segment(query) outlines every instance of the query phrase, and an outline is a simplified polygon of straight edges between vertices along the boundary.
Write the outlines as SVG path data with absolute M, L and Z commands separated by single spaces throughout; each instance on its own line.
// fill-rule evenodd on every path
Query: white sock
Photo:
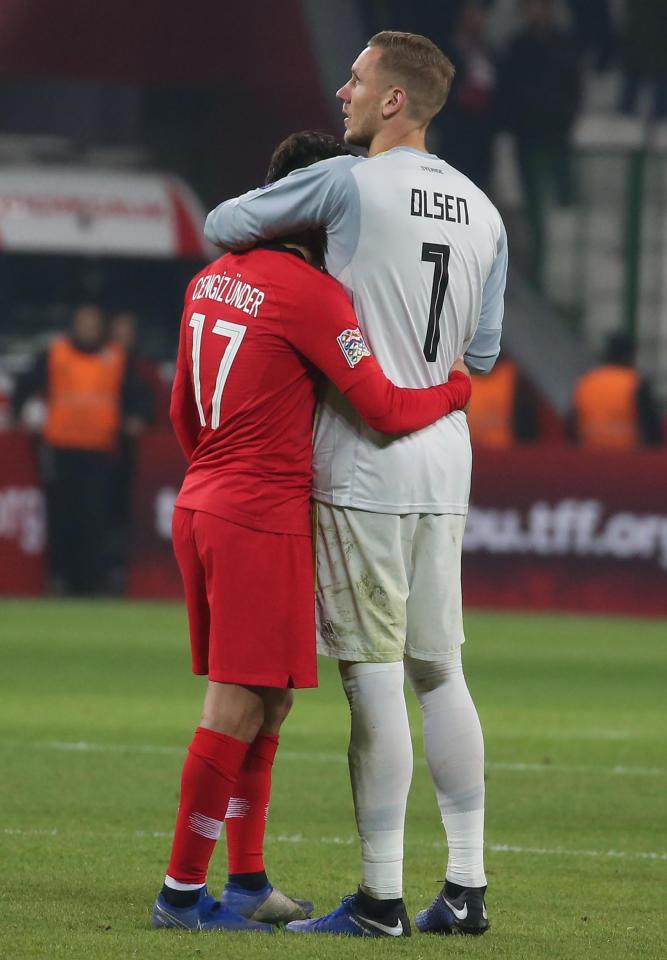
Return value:
M 422 708 L 426 759 L 435 788 L 448 843 L 447 880 L 466 887 L 477 887 L 486 885 L 483 855 L 484 823 L 484 747 L 481 725 L 463 674 L 460 647 L 442 661 L 431 662 L 405 657 L 405 670 Z
M 412 744 L 403 687 L 404 679 L 403 663 L 363 663 L 341 664 L 341 674 L 351 713 L 351 733 L 348 757 L 358 831 L 361 841 L 363 872 L 362 889 L 377 899 L 401 898 L 402 893 L 403 838 L 406 803 L 412 776 Z
M 193 891 L 201 889 L 206 884 L 196 883 L 194 884 L 182 883 L 174 879 L 168 875 L 165 875 L 164 884 L 170 888 L 179 891 Z

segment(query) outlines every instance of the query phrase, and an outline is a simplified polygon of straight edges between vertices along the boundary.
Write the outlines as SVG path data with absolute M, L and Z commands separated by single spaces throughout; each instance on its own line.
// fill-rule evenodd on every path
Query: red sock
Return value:
M 278 736 L 259 734 L 250 746 L 229 802 L 225 819 L 228 854 L 228 869 L 230 874 L 254 873 L 264 871 L 263 849 L 271 786 L 272 768 L 279 741 Z
M 180 801 L 170 861 L 167 872 L 169 877 L 181 883 L 190 884 L 205 883 L 209 863 L 224 820 L 228 802 L 250 744 L 199 726 L 189 747 L 182 774 Z

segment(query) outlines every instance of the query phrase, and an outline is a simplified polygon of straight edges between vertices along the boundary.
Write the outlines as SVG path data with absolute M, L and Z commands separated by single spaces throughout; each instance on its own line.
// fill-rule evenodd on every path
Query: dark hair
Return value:
M 622 366 L 634 366 L 636 350 L 636 340 L 630 335 L 623 332 L 615 332 L 608 335 L 606 340 L 604 352 L 604 361 L 610 364 Z
M 294 170 L 305 167 L 322 160 L 350 154 L 334 137 L 328 134 L 316 131 L 302 131 L 290 135 L 277 146 L 272 155 L 266 175 L 265 183 L 270 184 L 284 177 Z
M 331 135 L 316 131 L 302 131 L 292 134 L 282 141 L 274 151 L 267 171 L 265 183 L 269 185 L 286 176 L 293 171 L 304 168 L 322 160 L 351 154 Z M 297 236 L 281 238 L 285 241 L 291 240 L 310 249 L 315 265 L 324 270 L 324 260 L 327 247 L 327 238 L 326 229 L 322 226 L 307 231 Z

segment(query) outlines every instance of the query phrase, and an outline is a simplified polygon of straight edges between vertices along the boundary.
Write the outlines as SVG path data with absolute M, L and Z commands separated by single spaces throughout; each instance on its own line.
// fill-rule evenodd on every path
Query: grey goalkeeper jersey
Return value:
M 501 217 L 489 199 L 467 178 L 436 156 L 399 146 L 370 159 L 346 156 L 322 161 L 272 184 L 221 204 L 207 217 L 206 236 L 220 246 L 237 249 L 320 225 L 328 228 L 327 270 L 342 283 L 351 299 L 364 337 L 389 378 L 399 386 L 422 387 L 444 382 L 455 359 L 464 353 L 470 368 L 488 373 L 499 353 L 507 263 L 507 240 Z M 390 438 L 372 431 L 333 387 L 327 387 L 314 435 L 314 498 L 327 503 L 386 513 L 466 513 L 472 465 L 466 416 L 459 411 L 413 434 Z M 365 342 L 353 330 L 341 347 L 351 365 L 359 358 Z

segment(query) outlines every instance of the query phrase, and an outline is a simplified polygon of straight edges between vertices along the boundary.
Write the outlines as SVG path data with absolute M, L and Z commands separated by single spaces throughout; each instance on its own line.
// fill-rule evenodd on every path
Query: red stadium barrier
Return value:
M 561 445 L 519 447 L 509 451 L 477 450 L 475 457 L 472 504 L 467 526 L 464 557 L 464 593 L 466 605 L 475 606 L 667 615 L 667 453 L 643 451 L 632 454 L 596 454 Z M 139 460 L 138 495 L 138 539 L 130 579 L 130 592 L 135 596 L 180 596 L 180 586 L 168 539 L 170 510 L 183 472 L 182 458 L 171 437 L 158 434 L 144 438 Z
M 509 451 L 480 450 L 475 453 L 472 500 L 464 547 L 464 598 L 467 606 L 528 609 L 551 609 L 667 616 L 667 452 L 646 450 L 628 454 L 591 453 L 560 445 L 518 447 Z M 182 455 L 171 432 L 155 432 L 145 435 L 139 442 L 136 484 L 134 537 L 128 581 L 129 596 L 151 598 L 179 598 L 183 593 L 170 542 L 171 511 L 185 469 Z M 44 513 L 33 447 L 25 436 L 0 433 L 0 593 L 40 593 L 43 589 Z
M 472 503 L 466 529 L 464 573 L 464 595 L 467 605 L 658 615 L 667 615 L 667 452 L 646 450 L 629 453 L 595 453 L 564 446 L 540 446 L 504 451 L 480 450 L 475 455 Z
M 24 434 L 9 432 L 0 434 L 0 595 L 38 595 L 45 591 L 45 563 L 46 517 L 39 475 L 34 441 Z
M 171 549 L 171 520 L 173 505 L 185 471 L 185 460 L 171 431 L 146 433 L 139 441 L 134 496 L 133 542 L 128 577 L 128 595 L 138 598 L 180 598 L 182 594 L 181 578 Z

